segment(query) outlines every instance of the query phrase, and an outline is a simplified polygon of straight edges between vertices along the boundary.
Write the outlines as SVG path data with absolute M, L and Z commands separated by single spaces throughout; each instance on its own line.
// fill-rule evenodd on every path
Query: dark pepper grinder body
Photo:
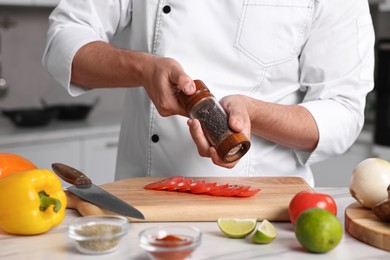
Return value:
M 185 107 L 190 117 L 191 118 L 199 120 L 206 138 L 211 145 L 215 147 L 220 157 L 226 162 L 233 162 L 239 159 L 246 154 L 250 147 L 250 142 L 244 134 L 235 132 L 231 130 L 228 124 L 228 116 L 220 104 L 202 81 L 198 80 L 194 80 L 196 87 L 196 92 L 192 95 L 188 96 L 182 92 L 178 93 L 179 102 Z

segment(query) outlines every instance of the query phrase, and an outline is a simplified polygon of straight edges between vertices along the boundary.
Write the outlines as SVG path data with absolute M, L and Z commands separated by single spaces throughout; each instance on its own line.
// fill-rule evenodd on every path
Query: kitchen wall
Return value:
M 45 7 L 0 6 L 0 61 L 2 65 L 2 75 L 6 80 L 9 88 L 5 96 L 0 95 L 0 108 L 14 108 L 40 106 L 40 98 L 45 99 L 48 103 L 65 102 L 91 102 L 97 97 L 101 97 L 101 102 L 91 114 L 97 116 L 107 113 L 121 118 L 123 95 L 124 89 L 106 90 L 93 90 L 79 97 L 70 97 L 64 89 L 50 77 L 41 64 L 42 55 L 44 51 L 48 26 L 48 17 L 53 8 Z M 368 98 L 368 105 L 366 111 L 366 124 L 371 126 L 366 127 L 358 141 L 345 155 L 312 166 L 318 186 L 347 186 L 352 170 L 359 161 L 372 155 L 371 151 L 375 109 L 375 95 L 373 91 Z M 372 4 L 371 9 L 377 37 L 390 39 L 390 10 L 385 12 L 379 12 L 376 4 Z M 3 121 L 0 120 L 0 129 Z M 375 3 L 381 1 L 371 0 Z
M 38 7 L 4 6 L 0 6 L 0 61 L 2 64 L 2 76 L 6 79 L 8 87 L 7 95 L 2 96 L 0 92 L 0 108 L 7 108 L 40 106 L 40 98 L 46 99 L 49 103 L 64 102 L 92 102 L 96 96 L 101 97 L 101 102 L 93 113 L 108 112 L 114 111 L 120 114 L 124 90 L 94 90 L 79 97 L 70 97 L 64 89 L 50 77 L 41 64 L 41 60 L 45 45 L 48 25 L 48 17 L 53 8 L 51 7 Z M 389 37 L 390 27 L 390 15 L 378 15 L 376 5 L 372 4 L 371 7 L 377 34 L 378 37 Z M 370 119 L 369 115 L 366 119 Z
M 48 27 L 48 17 L 53 8 L 47 7 L 24 7 L 0 6 L 0 60 L 2 64 L 2 75 L 6 80 L 9 88 L 5 96 L 0 96 L 0 108 L 39 107 L 41 97 L 51 103 L 64 102 L 68 103 L 75 102 L 83 102 L 88 103 L 93 101 L 96 97 L 100 97 L 101 101 L 93 112 L 95 114 L 109 112 L 117 113 L 120 118 L 121 109 L 123 98 L 123 89 L 107 90 L 93 90 L 88 93 L 76 98 L 69 96 L 66 91 L 55 82 L 41 65 L 41 61 L 45 46 L 46 38 L 46 34 Z

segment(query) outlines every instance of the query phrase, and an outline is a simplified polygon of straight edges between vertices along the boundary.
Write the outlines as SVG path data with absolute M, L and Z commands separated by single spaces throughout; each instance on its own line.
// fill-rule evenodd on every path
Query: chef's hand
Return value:
M 245 97 L 241 95 L 230 95 L 232 96 L 227 96 L 220 100 L 221 105 L 225 110 L 229 116 L 228 122 L 231 129 L 236 132 L 242 132 L 249 140 L 251 132 L 251 123 L 248 109 L 245 101 Z M 239 161 L 239 160 L 230 163 L 226 163 L 218 154 L 215 148 L 210 145 L 206 138 L 202 129 L 199 121 L 195 119 L 188 120 L 188 124 L 192 138 L 196 145 L 198 150 L 199 155 L 203 157 L 207 157 L 211 158 L 212 162 L 217 165 L 222 167 L 229 168 L 233 168 Z
M 191 78 L 184 71 L 181 65 L 174 59 L 155 56 L 148 56 L 148 68 L 144 74 L 144 84 L 143 84 L 148 95 L 156 107 L 160 115 L 164 117 L 175 115 L 180 115 L 188 117 L 188 113 L 178 101 L 177 95 L 178 91 L 182 91 L 189 96 L 195 92 L 195 84 Z

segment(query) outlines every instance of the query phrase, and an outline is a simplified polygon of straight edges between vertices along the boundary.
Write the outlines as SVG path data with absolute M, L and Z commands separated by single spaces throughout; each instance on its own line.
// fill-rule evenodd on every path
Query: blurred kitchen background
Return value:
M 0 110 L 10 116 L 0 115 L 0 152 L 17 153 L 31 160 L 40 168 L 51 168 L 51 163 L 56 162 L 66 163 L 85 172 L 96 184 L 103 184 L 114 180 L 115 162 L 124 90 L 93 90 L 79 97 L 72 97 L 50 77 L 41 64 L 42 55 L 45 47 L 49 15 L 59 0 L 0 0 Z M 347 186 L 353 169 L 359 161 L 369 157 L 380 157 L 390 161 L 390 0 L 370 0 L 370 6 L 376 33 L 376 69 L 375 73 L 376 83 L 375 90 L 367 97 L 366 120 L 365 127 L 358 139 L 345 155 L 312 166 L 317 186 Z M 15 124 L 30 124 L 23 119 L 23 110 L 40 109 L 44 106 L 57 108 L 63 106 L 77 109 L 81 107 L 90 109 L 83 119 L 72 118 L 72 114 L 61 118 L 58 111 L 49 115 L 50 119 L 40 126 L 30 127 L 19 127 Z

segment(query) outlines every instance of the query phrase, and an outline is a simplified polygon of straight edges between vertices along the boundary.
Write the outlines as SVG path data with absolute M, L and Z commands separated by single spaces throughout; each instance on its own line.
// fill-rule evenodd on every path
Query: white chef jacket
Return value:
M 195 0 L 62 0 L 50 17 L 48 40 L 43 62 L 51 75 L 74 96 L 88 91 L 70 83 L 72 59 L 79 48 L 92 41 L 110 42 L 114 35 L 120 35 L 122 47 L 176 59 L 193 79 L 201 79 L 218 99 L 230 94 L 243 94 L 260 100 L 284 104 L 300 104 L 308 109 L 318 125 L 320 139 L 317 148 L 312 152 L 305 152 L 285 147 L 252 135 L 250 150 L 233 169 L 227 169 L 214 165 L 209 158 L 200 157 L 189 133 L 186 118 L 179 116 L 161 117 L 142 87 L 129 89 L 126 96 L 118 151 L 116 179 L 145 176 L 300 176 L 313 186 L 314 182 L 309 165 L 343 153 L 353 144 L 362 128 L 364 120 L 365 95 L 373 88 L 374 47 L 374 33 L 367 0 Z

